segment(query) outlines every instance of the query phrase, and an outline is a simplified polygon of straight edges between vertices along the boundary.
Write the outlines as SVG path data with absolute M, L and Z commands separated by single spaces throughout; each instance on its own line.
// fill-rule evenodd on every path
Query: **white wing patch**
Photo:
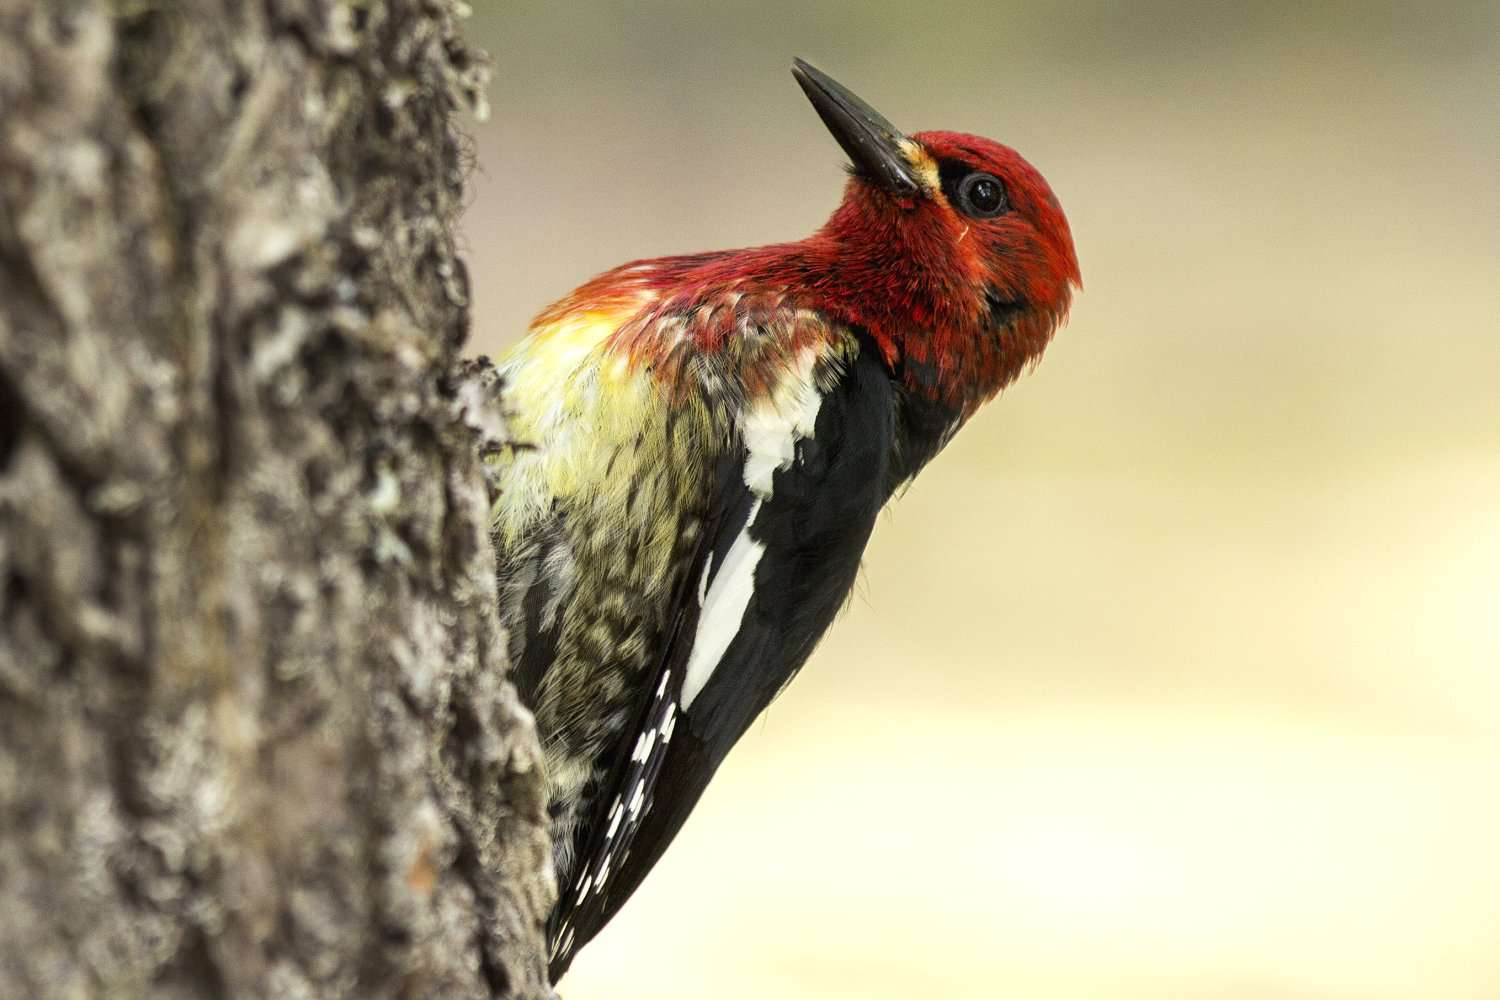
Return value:
M 744 482 L 762 499 L 771 498 L 773 472 L 790 467 L 795 457 L 795 445 L 798 440 L 812 436 L 822 398 L 813 376 L 818 354 L 813 349 L 805 349 L 798 355 L 797 364 L 769 398 L 762 400 L 744 415 L 741 431 L 748 453 L 744 471 Z
M 758 498 L 751 506 L 746 524 L 732 544 L 705 597 L 685 675 L 681 696 L 683 710 L 689 709 L 741 626 L 745 611 L 753 594 L 755 569 L 765 551 L 764 546 L 750 537 L 749 530 L 763 502 Z
M 741 432 L 747 451 L 743 480 L 756 497 L 743 527 L 705 591 L 709 566 L 699 587 L 701 611 L 681 692 L 682 709 L 688 710 L 709 679 L 741 627 L 754 589 L 755 571 L 766 548 L 750 536 L 762 503 L 772 497 L 774 471 L 791 467 L 795 459 L 797 442 L 812 437 L 823 397 L 813 377 L 818 355 L 812 348 L 800 352 L 796 366 L 769 397 L 750 409 L 742 420 Z

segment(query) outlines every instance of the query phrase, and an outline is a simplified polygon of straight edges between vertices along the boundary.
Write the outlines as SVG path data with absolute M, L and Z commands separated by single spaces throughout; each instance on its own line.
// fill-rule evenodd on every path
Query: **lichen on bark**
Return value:
M 506 681 L 480 452 L 501 445 L 490 384 L 459 364 L 469 314 L 467 280 L 454 243 L 466 162 L 454 115 L 482 110 L 487 61 L 461 41 L 456 0 L 0 0 L 0 997 L 547 997 L 541 927 L 552 897 L 539 752 L 531 722 Z

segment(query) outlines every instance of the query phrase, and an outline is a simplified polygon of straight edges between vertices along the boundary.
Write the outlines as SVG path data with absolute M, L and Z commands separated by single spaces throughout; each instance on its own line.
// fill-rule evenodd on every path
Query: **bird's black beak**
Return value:
M 792 72 L 827 127 L 851 159 L 857 173 L 882 186 L 893 194 L 909 197 L 917 195 L 921 189 L 899 145 L 906 137 L 870 106 L 836 81 L 798 57 L 793 63 Z

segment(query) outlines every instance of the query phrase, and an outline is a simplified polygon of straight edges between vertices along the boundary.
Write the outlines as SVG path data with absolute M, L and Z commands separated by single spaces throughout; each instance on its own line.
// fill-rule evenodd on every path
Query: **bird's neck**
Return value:
M 538 318 L 541 324 L 574 310 L 603 308 L 612 302 L 630 303 L 646 292 L 654 304 L 619 338 L 633 356 L 655 357 L 669 348 L 652 332 L 663 315 L 695 316 L 689 332 L 704 350 L 720 351 L 757 312 L 772 320 L 779 309 L 811 310 L 848 327 L 871 342 L 890 371 L 908 390 L 966 417 L 1015 378 L 1042 353 L 1057 322 L 1052 314 L 995 294 L 967 261 L 945 261 L 933 244 L 914 243 L 910 228 L 896 219 L 852 217 L 842 208 L 823 229 L 802 241 L 635 263 L 600 276 Z
M 793 254 L 818 291 L 825 308 L 867 333 L 896 377 L 911 391 L 966 416 L 1020 375 L 1048 343 L 1055 323 L 1051 316 L 994 292 L 971 259 L 946 255 L 935 245 L 914 241 L 911 228 L 881 217 L 846 218 L 842 210 L 818 233 L 794 246 Z

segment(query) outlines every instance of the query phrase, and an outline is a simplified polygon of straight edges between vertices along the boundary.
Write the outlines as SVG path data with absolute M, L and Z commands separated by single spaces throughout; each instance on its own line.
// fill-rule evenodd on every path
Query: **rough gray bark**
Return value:
M 449 115 L 481 104 L 486 65 L 457 37 L 454 0 L 0 0 L 0 997 L 546 997 L 541 925 L 553 893 L 536 737 L 505 676 L 480 451 L 497 444 L 484 383 L 454 371 L 467 322 L 466 278 L 453 246 L 465 158 Z

